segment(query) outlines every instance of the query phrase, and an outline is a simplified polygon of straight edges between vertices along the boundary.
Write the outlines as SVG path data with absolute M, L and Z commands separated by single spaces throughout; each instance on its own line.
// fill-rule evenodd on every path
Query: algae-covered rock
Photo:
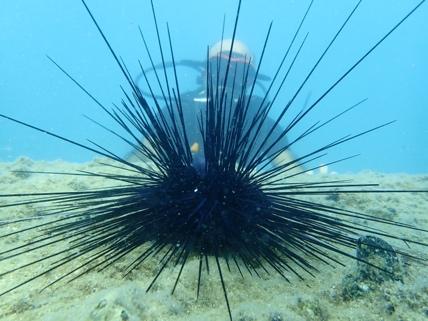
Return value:
M 385 241 L 378 237 L 370 236 L 365 236 L 358 239 L 358 244 L 356 254 L 358 260 L 357 265 L 357 278 L 360 280 L 373 281 L 378 283 L 382 283 L 388 280 L 402 280 L 402 268 L 397 255 L 392 246 Z
M 364 296 L 379 288 L 381 284 L 387 281 L 402 281 L 403 270 L 399 259 L 393 247 L 385 241 L 378 237 L 372 236 L 364 236 L 358 239 L 356 252 L 356 256 L 358 260 L 354 271 L 344 277 L 340 286 L 342 299 L 346 301 Z
M 329 315 L 327 310 L 320 301 L 321 300 L 305 300 L 301 298 L 299 298 L 297 302 L 297 306 L 300 311 L 305 317 L 308 320 L 321 321 L 325 321 L 329 320 Z

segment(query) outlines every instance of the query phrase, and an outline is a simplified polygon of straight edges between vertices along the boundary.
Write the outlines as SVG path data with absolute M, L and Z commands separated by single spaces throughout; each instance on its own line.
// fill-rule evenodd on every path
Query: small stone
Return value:
M 126 311 L 124 310 L 122 310 L 120 316 L 122 321 L 128 321 L 129 319 L 129 317 Z
M 385 311 L 388 315 L 392 315 L 395 311 L 395 308 L 393 304 L 390 303 L 385 306 Z
M 369 288 L 366 289 L 365 287 L 361 285 L 355 277 L 355 276 L 351 274 L 347 274 L 343 279 L 340 288 L 341 286 L 341 291 L 340 291 L 342 299 L 345 301 L 353 300 L 354 299 L 360 297 L 365 293 L 369 291 Z
M 329 318 L 328 312 L 325 308 L 323 304 L 321 304 L 319 300 L 309 300 L 307 301 L 300 298 L 298 298 L 296 303 L 299 310 L 301 310 L 302 314 L 304 314 L 307 320 L 322 321 L 327 321 Z M 279 320 L 283 320 L 282 318 Z
M 95 309 L 101 309 L 107 306 L 107 300 L 103 299 L 98 303 L 98 304 Z
M 396 212 L 398 211 L 394 208 L 391 207 L 387 209 L 389 212 L 391 214 L 395 216 L 396 216 L 398 212 Z
M 98 303 L 93 309 L 90 313 L 90 316 L 91 320 L 96 320 L 96 321 L 100 320 L 104 320 L 103 319 L 106 313 L 108 313 L 108 307 L 109 303 L 108 300 L 104 299 L 101 299 Z
M 284 320 L 281 314 L 276 312 L 275 312 L 271 314 L 269 318 L 269 321 L 282 321 Z
M 358 285 L 359 289 L 363 292 L 367 292 L 371 289 L 370 288 L 367 284 L 363 283 L 362 283 Z

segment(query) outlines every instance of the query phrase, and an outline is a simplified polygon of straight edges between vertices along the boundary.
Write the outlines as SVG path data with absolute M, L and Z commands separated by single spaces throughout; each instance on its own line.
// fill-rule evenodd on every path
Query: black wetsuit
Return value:
M 191 147 L 194 143 L 198 144 L 200 149 L 199 152 L 203 154 L 203 142 L 198 120 L 202 112 L 203 117 L 205 115 L 206 99 L 205 90 L 187 92 L 181 95 L 181 102 L 183 109 L 183 115 L 188 141 Z M 256 151 L 274 125 L 275 121 L 267 116 L 262 126 L 252 149 L 252 154 Z M 253 120 L 263 101 L 262 97 L 254 96 L 251 97 L 250 103 L 246 117 L 246 125 L 249 126 L 252 120 Z M 279 136 L 283 130 L 278 124 L 264 145 L 267 149 Z M 287 140 L 284 136 L 267 154 L 271 154 L 287 144 Z M 168 113 L 165 108 L 163 112 L 167 121 L 171 121 Z M 137 154 L 133 152 L 128 155 L 128 159 L 134 158 Z M 176 122 L 179 122 L 177 111 L 175 114 Z M 237 99 L 235 99 L 233 104 L 232 108 L 236 106 Z M 226 99 L 230 101 L 230 97 Z M 250 142 L 252 137 L 250 135 Z
M 196 142 L 202 147 L 202 139 L 197 119 L 199 118 L 202 110 L 203 116 L 206 106 L 206 98 L 204 90 L 199 92 L 190 92 L 182 95 L 182 103 L 186 129 L 190 145 Z M 260 108 L 262 103 L 265 105 L 268 103 L 261 98 L 261 97 L 253 95 L 251 98 L 246 117 L 246 126 L 250 125 Z M 268 116 L 264 121 L 253 146 L 252 151 L 255 152 L 264 140 L 266 136 L 273 127 L 276 122 Z M 266 149 L 268 147 L 281 135 L 284 129 L 277 125 L 264 145 Z M 278 150 L 287 144 L 286 138 L 282 137 L 280 141 L 267 153 L 270 154 Z M 236 107 L 237 99 L 234 99 L 234 107 Z M 247 126 L 244 131 L 246 133 Z M 255 124 L 258 126 L 259 122 Z M 250 142 L 252 137 L 250 136 Z

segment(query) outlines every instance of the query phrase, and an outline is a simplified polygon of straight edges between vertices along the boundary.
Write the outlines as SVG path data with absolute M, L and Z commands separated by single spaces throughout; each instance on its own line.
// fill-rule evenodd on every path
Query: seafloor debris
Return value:
M 362 236 L 358 241 L 358 245 L 356 251 L 356 256 L 358 260 L 354 271 L 343 278 L 341 286 L 341 295 L 344 301 L 355 299 L 362 296 L 374 290 L 378 289 L 381 284 L 387 281 L 403 281 L 403 267 L 393 247 L 385 241 L 378 237 L 370 236 Z
M 378 237 L 372 236 L 364 236 L 359 238 L 356 252 L 357 260 L 357 278 L 360 280 L 366 280 L 375 282 L 379 284 L 387 280 L 402 280 L 402 274 L 403 270 L 397 255 L 393 247 L 383 240 Z

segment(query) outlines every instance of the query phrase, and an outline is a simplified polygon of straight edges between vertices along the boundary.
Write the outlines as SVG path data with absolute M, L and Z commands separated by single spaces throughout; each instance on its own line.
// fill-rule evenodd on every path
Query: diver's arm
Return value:
M 289 163 L 289 168 L 293 168 L 293 172 L 296 171 L 303 171 L 304 169 L 303 165 L 299 164 L 296 160 L 297 158 L 291 148 L 287 148 L 286 150 L 280 152 L 273 160 L 273 164 L 277 166 L 283 165 Z M 284 129 L 278 124 L 273 131 L 271 140 L 273 141 L 277 139 L 281 135 L 283 134 Z M 277 144 L 277 147 L 273 149 L 278 150 L 283 147 L 284 147 L 289 143 L 285 135 Z M 266 120 L 266 127 L 271 129 L 274 125 L 274 121 L 268 117 Z

